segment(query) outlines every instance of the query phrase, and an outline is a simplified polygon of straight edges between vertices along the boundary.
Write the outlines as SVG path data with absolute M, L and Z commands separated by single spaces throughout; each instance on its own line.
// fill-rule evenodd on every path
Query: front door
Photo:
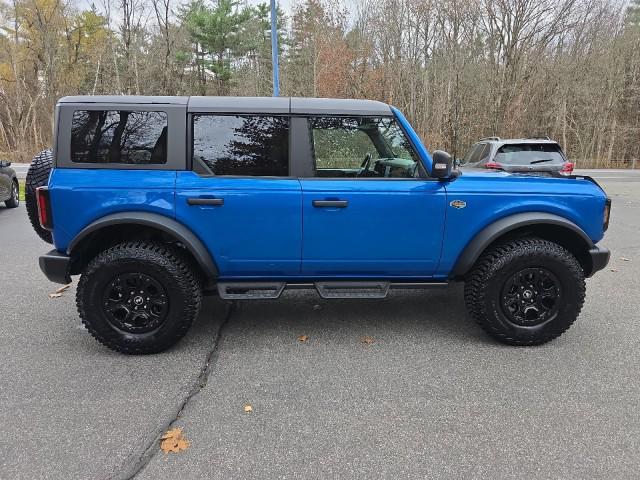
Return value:
M 255 276 L 272 277 L 294 275 L 300 273 L 301 247 L 301 187 L 298 179 L 289 177 L 288 151 L 289 137 L 289 120 L 288 116 L 194 114 L 192 121 L 192 147 L 193 171 L 178 172 L 176 187 L 176 216 L 204 242 L 215 259 L 222 278 Z
M 427 176 L 414 149 L 393 117 L 370 118 L 366 117 L 318 117 L 309 119 L 315 168 L 314 177 L 301 180 L 303 195 L 303 241 L 302 274 L 336 277 L 403 277 L 428 278 L 434 273 L 441 254 L 446 196 L 443 184 Z

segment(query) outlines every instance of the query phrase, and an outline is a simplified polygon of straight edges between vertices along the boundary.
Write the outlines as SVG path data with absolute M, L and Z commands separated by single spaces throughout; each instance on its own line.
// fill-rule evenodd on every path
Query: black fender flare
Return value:
M 584 241 L 586 249 L 590 249 L 594 248 L 593 242 L 585 232 L 577 225 L 571 221 L 561 216 L 544 212 L 526 212 L 524 213 L 514 214 L 500 219 L 488 225 L 473 237 L 472 241 L 468 243 L 458 258 L 450 276 L 454 278 L 459 278 L 464 276 L 473 266 L 484 250 L 493 242 L 500 237 L 509 232 L 519 228 L 534 225 L 551 225 L 565 228 L 573 232 Z
M 198 264 L 210 281 L 218 276 L 218 269 L 212 256 L 200 239 L 188 228 L 175 220 L 160 214 L 147 212 L 122 212 L 107 215 L 89 224 L 78 233 L 68 245 L 66 253 L 71 256 L 75 248 L 89 235 L 101 229 L 116 225 L 140 225 L 152 227 L 166 233 L 175 238 L 192 254 Z

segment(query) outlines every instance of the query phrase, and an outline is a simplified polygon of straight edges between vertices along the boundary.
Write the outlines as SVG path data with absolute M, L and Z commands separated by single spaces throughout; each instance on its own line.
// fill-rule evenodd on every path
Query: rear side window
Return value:
M 482 145 L 480 144 L 475 144 L 467 151 L 462 161 L 463 165 L 464 164 L 472 163 L 477 156 L 476 153 L 477 153 L 482 149 Z
M 558 165 L 563 164 L 565 160 L 559 145 L 551 143 L 545 144 L 526 143 L 524 144 L 506 144 L 499 148 L 495 158 L 496 162 L 507 165 Z
M 91 110 L 89 111 L 75 111 L 73 115 L 71 134 L 71 161 L 77 163 L 110 163 L 139 165 L 162 164 L 167 163 L 167 112 L 155 111 L 119 111 Z
M 215 115 L 193 115 L 193 144 L 192 153 L 194 162 L 203 162 L 214 175 L 246 176 L 289 176 L 288 164 L 289 122 L 288 117 L 266 116 L 249 116 Z
M 486 158 L 489 155 L 491 146 L 488 144 L 476 144 L 471 147 L 465 156 L 462 163 L 465 164 L 473 164 L 477 163 Z

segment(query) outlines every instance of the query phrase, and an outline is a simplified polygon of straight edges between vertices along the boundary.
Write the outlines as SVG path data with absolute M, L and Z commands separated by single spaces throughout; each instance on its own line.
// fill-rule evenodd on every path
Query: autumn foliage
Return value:
M 622 0 L 379 0 L 350 2 L 350 11 L 338 0 L 300 0 L 288 11 L 279 11 L 281 89 L 282 95 L 380 99 L 402 109 L 431 149 L 443 148 L 459 155 L 479 137 L 494 135 L 507 137 L 548 135 L 558 140 L 578 166 L 640 166 L 640 0 L 633 0 L 630 6 Z M 0 156 L 27 162 L 35 152 L 51 144 L 53 107 L 60 96 L 73 94 L 270 95 L 272 90 L 268 5 L 243 3 L 232 0 L 108 0 L 86 10 L 70 0 L 0 0 Z

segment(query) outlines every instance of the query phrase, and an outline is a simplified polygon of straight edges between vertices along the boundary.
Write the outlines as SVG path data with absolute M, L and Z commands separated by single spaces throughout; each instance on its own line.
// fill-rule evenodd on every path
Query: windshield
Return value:
M 565 160 L 559 145 L 555 144 L 508 144 L 499 148 L 496 154 L 494 161 L 500 164 L 509 165 L 539 165 L 543 166 L 564 164 Z

